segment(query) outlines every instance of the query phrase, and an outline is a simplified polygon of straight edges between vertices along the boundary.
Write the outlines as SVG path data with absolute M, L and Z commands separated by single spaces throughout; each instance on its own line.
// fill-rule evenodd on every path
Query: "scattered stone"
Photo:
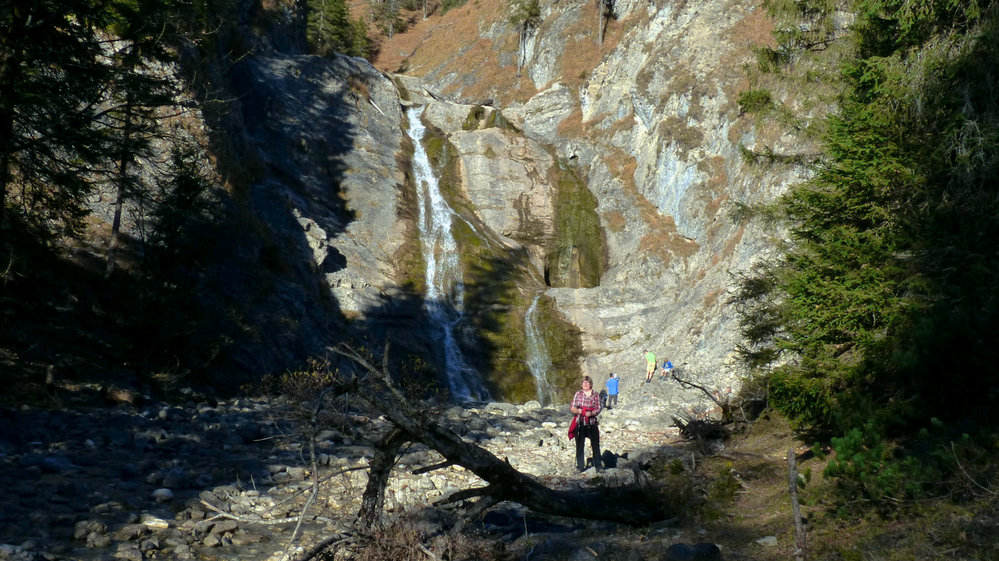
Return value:
M 756 543 L 762 546 L 767 547 L 775 547 L 779 544 L 776 536 L 767 536 L 762 538 L 755 540 Z
M 114 558 L 126 561 L 143 561 L 144 557 L 139 545 L 130 543 L 118 544 L 114 554 Z
M 170 489 L 164 488 L 160 488 L 155 490 L 150 494 L 151 498 L 160 503 L 165 502 L 171 501 L 174 497 L 174 493 Z
M 234 532 L 238 527 L 238 523 L 234 520 L 223 520 L 212 524 L 210 531 L 211 534 L 218 534 L 220 535 L 229 532 Z
M 68 521 L 87 516 L 65 531 L 86 544 L 100 558 L 137 559 L 198 559 L 202 548 L 254 547 L 247 560 L 261 561 L 275 552 L 267 550 L 273 533 L 290 531 L 292 526 L 275 525 L 262 532 L 250 529 L 255 526 L 216 516 L 203 502 L 222 512 L 248 518 L 275 519 L 296 517 L 307 494 L 300 493 L 303 485 L 310 485 L 311 467 L 302 467 L 301 443 L 289 438 L 271 438 L 235 445 L 220 455 L 222 439 L 204 438 L 205 433 L 231 434 L 237 422 L 247 424 L 251 414 L 222 403 L 205 418 L 182 408 L 153 407 L 144 415 L 119 409 L 106 419 L 94 415 L 86 424 L 89 438 L 104 449 L 100 454 L 87 447 L 83 438 L 71 434 L 80 449 L 41 442 L 21 450 L 5 449 L 2 459 L 19 469 L 3 473 L 5 487 L 16 489 L 21 510 L 1 513 L 2 521 L 25 520 L 19 535 L 28 535 L 31 526 L 54 526 L 57 515 L 28 517 L 27 506 L 43 500 L 67 511 Z M 567 417 L 563 412 L 531 403 L 524 406 L 496 404 L 450 408 L 441 421 L 509 461 L 517 469 L 545 479 L 549 485 L 571 487 L 633 484 L 635 467 L 624 457 L 663 443 L 641 431 L 626 433 L 620 431 L 633 416 L 624 413 L 604 421 L 607 457 L 616 459 L 619 468 L 576 474 L 571 443 L 564 438 Z M 386 492 L 386 507 L 390 512 L 430 503 L 483 482 L 464 468 L 450 467 L 414 476 L 414 470 L 441 462 L 440 456 L 421 445 L 410 445 L 402 455 Z M 327 517 L 355 515 L 373 452 L 371 444 L 356 438 L 339 438 L 331 431 L 321 445 L 325 457 L 316 476 L 332 485 L 320 491 Z M 74 466 L 72 473 L 103 473 L 114 479 L 105 484 L 82 483 L 47 485 L 39 478 L 45 458 L 59 458 L 52 468 Z M 518 514 L 502 527 L 494 525 L 498 540 L 511 543 L 524 534 L 524 517 Z M 272 409 L 246 405 L 247 411 L 265 411 L 258 428 L 244 433 L 266 434 L 264 428 L 274 417 Z M 377 431 L 388 427 L 384 419 L 364 419 L 364 423 Z M 50 412 L 43 425 L 71 425 Z M 171 521 L 163 510 L 168 502 L 180 503 Z M 577 546 L 560 551 L 562 560 L 571 552 L 588 553 Z M 543 522 L 531 522 L 531 533 L 545 532 Z M 296 434 L 286 426 L 272 429 L 277 434 Z M 82 453 L 89 454 L 92 459 L 77 463 Z M 208 489 L 217 480 L 232 482 Z M 170 422 L 169 432 L 155 425 Z M 150 447 L 138 455 L 136 445 Z M 103 447 L 117 439 L 122 445 Z M 309 532 L 323 532 L 316 526 Z
M 143 526 L 152 530 L 165 530 L 169 528 L 169 523 L 163 519 L 150 514 L 143 513 L 140 518 L 141 522 Z
M 96 532 L 86 535 L 86 546 L 89 548 L 104 548 L 111 545 L 112 541 L 111 537 L 105 533 L 99 533 Z
M 190 479 L 186 470 L 179 467 L 174 467 L 167 472 L 163 478 L 161 485 L 164 487 L 174 489 L 181 489 L 186 488 Z
M 35 555 L 23 547 L 6 544 L 0 544 L 0 561 L 35 561 Z
M 308 470 L 303 467 L 289 467 L 286 471 L 292 482 L 293 481 L 299 482 L 305 480 L 308 474 Z
M 135 540 L 144 535 L 147 529 L 143 524 L 128 524 L 118 529 L 114 534 L 114 540 L 121 542 Z
M 231 536 L 232 544 L 236 546 L 240 546 L 264 542 L 268 540 L 268 539 L 265 535 L 249 532 L 238 531 Z
M 202 540 L 202 544 L 207 547 L 219 547 L 223 545 L 221 537 L 215 534 L 210 534 Z

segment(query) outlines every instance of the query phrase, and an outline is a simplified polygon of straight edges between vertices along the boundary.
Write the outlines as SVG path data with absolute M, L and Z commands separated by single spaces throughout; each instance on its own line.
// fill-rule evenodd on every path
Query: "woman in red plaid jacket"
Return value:
M 593 391 L 593 382 L 589 376 L 584 376 L 581 383 L 581 390 L 577 391 L 570 406 L 570 412 L 577 416 L 575 434 L 577 471 L 583 472 L 586 467 L 583 454 L 585 438 L 590 437 L 592 452 L 592 463 L 596 470 L 601 470 L 599 440 L 598 415 L 601 411 L 599 395 Z

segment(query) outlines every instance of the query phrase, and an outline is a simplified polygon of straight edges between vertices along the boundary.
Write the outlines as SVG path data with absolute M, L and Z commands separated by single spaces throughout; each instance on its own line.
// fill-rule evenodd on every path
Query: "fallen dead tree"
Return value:
M 440 503 L 473 501 L 461 518 L 467 521 L 495 504 L 505 501 L 518 503 L 536 512 L 552 515 L 643 525 L 665 519 L 677 513 L 667 512 L 652 490 L 637 485 L 568 491 L 551 489 L 534 478 L 522 473 L 484 448 L 467 442 L 439 421 L 440 417 L 410 406 L 410 401 L 392 383 L 385 360 L 379 368 L 349 347 L 340 347 L 332 350 L 353 362 L 360 369 L 367 391 L 355 393 L 355 397 L 382 414 L 394 427 L 376 446 L 356 523 L 362 529 L 369 529 L 380 523 L 383 501 L 389 475 L 401 446 L 407 442 L 418 442 L 424 444 L 444 457 L 446 462 L 420 470 L 424 472 L 452 465 L 464 467 L 486 482 L 485 486 L 462 490 L 444 499 Z M 347 391 L 358 384 L 356 380 L 353 384 L 346 384 L 338 391 Z

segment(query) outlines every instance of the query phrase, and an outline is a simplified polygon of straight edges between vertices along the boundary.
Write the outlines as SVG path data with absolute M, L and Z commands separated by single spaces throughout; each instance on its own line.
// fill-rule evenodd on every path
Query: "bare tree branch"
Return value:
M 444 461 L 434 465 L 426 466 L 413 470 L 412 475 L 419 475 L 433 471 L 441 469 L 445 469 L 455 464 L 449 461 Z

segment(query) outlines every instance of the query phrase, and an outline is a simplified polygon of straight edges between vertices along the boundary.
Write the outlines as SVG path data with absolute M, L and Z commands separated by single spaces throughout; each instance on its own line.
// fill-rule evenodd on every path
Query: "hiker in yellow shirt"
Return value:
M 650 383 L 657 369 L 657 361 L 656 356 L 652 351 L 646 350 L 644 355 L 647 362 L 646 383 Z

